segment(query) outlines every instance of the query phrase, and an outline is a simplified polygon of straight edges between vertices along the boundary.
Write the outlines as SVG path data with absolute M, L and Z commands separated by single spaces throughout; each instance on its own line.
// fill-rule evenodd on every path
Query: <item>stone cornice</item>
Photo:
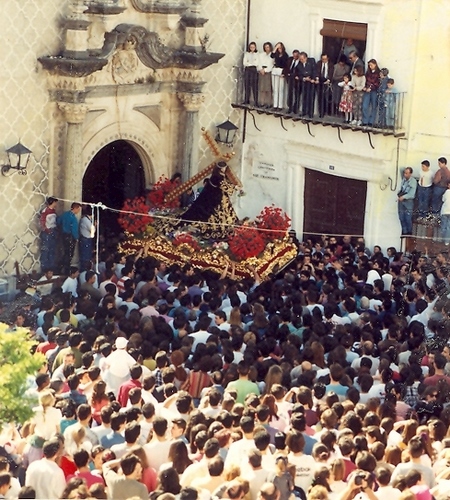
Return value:
M 172 14 L 182 14 L 187 8 L 183 0 L 131 0 L 131 4 L 136 11 L 143 13 Z
M 189 70 L 201 70 L 219 61 L 225 54 L 215 53 L 187 48 L 175 49 L 168 47 L 162 43 L 157 33 L 149 31 L 141 26 L 125 24 L 120 24 L 111 32 L 105 34 L 104 44 L 101 50 L 88 52 L 81 56 L 68 57 L 63 55 L 39 57 L 39 61 L 50 74 L 82 78 L 100 70 L 106 65 L 115 51 L 131 36 L 136 42 L 136 53 L 142 63 L 146 66 L 153 69 L 174 68 Z

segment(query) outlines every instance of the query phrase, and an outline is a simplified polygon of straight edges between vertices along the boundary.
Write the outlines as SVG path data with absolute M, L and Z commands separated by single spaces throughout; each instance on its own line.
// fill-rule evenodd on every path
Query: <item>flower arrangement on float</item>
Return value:
M 188 227 L 166 234 L 160 234 L 152 225 L 158 216 L 177 217 L 180 212 L 179 199 L 167 202 L 166 195 L 173 190 L 173 183 L 165 177 L 161 177 L 147 196 L 128 200 L 124 203 L 123 210 L 118 220 L 127 237 L 127 241 L 121 245 L 121 251 L 128 253 L 137 252 L 144 243 L 150 254 L 161 260 L 168 262 L 189 262 L 196 267 L 212 269 L 220 274 L 228 261 L 234 261 L 237 266 L 236 275 L 249 276 L 249 266 L 257 268 L 260 275 L 268 276 L 274 267 L 295 257 L 297 252 L 293 245 L 288 243 L 287 236 L 291 220 L 282 209 L 273 205 L 264 207 L 254 220 L 245 219 L 236 225 L 226 240 L 206 240 L 198 236 L 193 229 Z

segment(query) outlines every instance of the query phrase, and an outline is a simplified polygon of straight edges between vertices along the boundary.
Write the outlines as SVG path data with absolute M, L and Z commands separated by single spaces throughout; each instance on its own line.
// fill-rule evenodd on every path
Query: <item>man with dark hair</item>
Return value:
M 292 430 L 287 434 L 286 443 L 289 449 L 288 459 L 289 463 L 295 466 L 296 470 L 294 481 L 296 487 L 301 488 L 306 494 L 312 482 L 317 464 L 312 456 L 304 454 L 305 439 L 302 433 L 296 430 Z
M 70 333 L 69 338 L 69 346 L 61 350 L 57 355 L 53 364 L 52 369 L 53 373 L 63 362 L 64 356 L 69 353 L 72 353 L 74 357 L 74 366 L 76 369 L 82 367 L 82 354 L 79 348 L 80 345 L 83 340 L 83 335 L 79 332 L 75 331 Z
M 122 443 L 125 441 L 123 435 L 122 437 L 122 432 L 125 426 L 126 422 L 126 416 L 122 413 L 116 412 L 111 415 L 111 429 L 110 433 L 105 436 L 101 438 L 100 443 L 103 447 L 107 448 L 111 448 L 113 445 Z
M 391 481 L 391 485 L 395 484 L 398 477 L 402 476 L 404 477 L 411 470 L 417 470 L 422 476 L 422 478 L 425 483 L 431 489 L 435 484 L 435 476 L 432 468 L 421 463 L 421 456 L 426 452 L 420 436 L 415 436 L 408 442 L 408 450 L 410 458 L 410 461 L 405 463 L 399 463 L 395 468 L 392 474 Z
M 46 201 L 46 208 L 41 212 L 39 220 L 40 221 L 41 239 L 41 270 L 43 271 L 47 269 L 54 269 L 55 265 L 57 234 L 57 216 L 55 211 L 58 199 L 54 197 L 48 197 Z
M 140 436 L 141 429 L 140 425 L 136 422 L 130 422 L 125 425 L 124 436 L 125 442 L 111 446 L 111 450 L 115 455 L 119 459 L 126 455 L 129 451 L 130 452 L 132 447 L 136 445 L 138 440 Z
M 0 475 L 0 498 L 7 498 L 6 495 L 10 489 L 11 487 L 11 481 L 12 477 L 10 473 L 8 472 L 1 472 Z
M 412 222 L 414 203 L 417 187 L 417 180 L 412 175 L 414 170 L 410 167 L 406 167 L 403 172 L 403 177 L 399 192 L 397 193 L 398 201 L 398 214 L 401 226 L 402 235 L 412 235 Z
M 260 391 L 257 384 L 249 380 L 249 370 L 250 368 L 247 362 L 243 360 L 239 362 L 238 367 L 238 372 L 239 376 L 238 380 L 233 381 L 228 384 L 227 390 L 236 390 L 237 394 L 236 402 L 239 403 L 244 404 L 246 398 L 248 394 L 254 394 L 259 395 Z
M 60 442 L 57 438 L 53 438 L 45 442 L 42 449 L 43 457 L 41 460 L 36 460 L 29 465 L 26 472 L 25 484 L 34 488 L 36 492 L 36 498 L 41 499 L 60 499 L 66 485 L 65 477 L 63 472 L 56 462 L 59 458 L 60 452 Z
M 199 476 L 192 481 L 191 486 L 200 490 L 204 489 L 208 491 L 212 494 L 216 489 L 224 483 L 224 479 L 222 475 L 224 468 L 224 462 L 222 458 L 218 456 L 216 456 L 209 460 L 207 466 L 208 470 L 208 474 L 204 476 Z
M 239 425 L 243 435 L 242 439 L 237 440 L 231 444 L 226 457 L 225 465 L 227 468 L 232 465 L 238 465 L 240 466 L 243 459 L 247 454 L 249 450 L 255 448 L 254 436 L 255 420 L 250 416 L 244 416 L 239 420 Z
M 100 410 L 100 415 L 101 425 L 96 425 L 98 426 L 92 428 L 92 432 L 96 435 L 100 443 L 102 438 L 111 432 L 111 417 L 114 411 L 112 406 L 113 405 L 109 404 L 105 406 Z
M 169 451 L 172 442 L 166 437 L 168 426 L 168 420 L 162 417 L 156 417 L 153 421 L 153 436 L 151 441 L 144 446 L 145 453 L 146 453 L 149 466 L 158 471 L 162 464 L 168 461 Z
M 187 336 L 193 339 L 192 352 L 195 352 L 198 344 L 201 343 L 206 344 L 206 343 L 211 335 L 208 331 L 208 329 L 211 323 L 211 318 L 206 314 L 202 316 L 202 313 L 199 317 L 198 322 L 196 326 L 196 331 Z
M 447 165 L 447 160 L 444 156 L 437 159 L 439 167 L 434 176 L 433 181 L 433 187 L 431 204 L 432 206 L 432 212 L 434 216 L 439 216 L 442 207 L 443 201 L 442 195 L 446 192 L 448 184 L 450 181 L 450 171 Z
M 436 353 L 434 357 L 434 375 L 425 377 L 423 383 L 428 386 L 438 386 L 441 381 L 445 381 L 450 387 L 450 378 L 444 372 L 447 361 L 446 357 L 440 353 Z
M 208 473 L 208 465 L 211 460 L 219 456 L 220 447 L 218 439 L 214 438 L 207 439 L 207 435 L 205 431 L 201 431 L 196 435 L 195 444 L 199 450 L 203 455 L 202 459 L 191 464 L 184 471 L 180 479 L 181 486 L 184 487 L 191 485 L 196 478 L 201 477 L 205 477 Z
M 288 112 L 291 113 L 298 114 L 299 110 L 299 103 L 301 87 L 301 81 L 298 72 L 300 64 L 299 62 L 300 50 L 294 50 L 289 58 L 285 67 L 283 70 L 283 75 L 287 81 L 288 91 L 288 96 L 287 100 L 288 108 Z
M 148 500 L 148 492 L 146 486 L 140 482 L 142 475 L 143 468 L 139 458 L 135 454 L 130 454 L 122 458 L 110 461 L 103 464 L 103 475 L 108 488 L 109 497 L 113 499 L 122 499 L 136 497 L 142 500 Z M 118 474 L 115 470 L 120 464 L 123 475 Z
M 308 57 L 307 52 L 300 52 L 299 57 L 300 62 L 298 70 L 298 75 L 300 79 L 301 83 L 302 107 L 302 115 L 312 119 L 314 112 L 315 85 L 318 81 L 318 76 L 316 73 L 316 63 L 313 57 Z
M 94 484 L 104 484 L 102 477 L 98 474 L 91 472 L 89 466 L 90 456 L 88 452 L 84 449 L 79 449 L 73 453 L 73 460 L 78 470 L 73 474 L 67 477 L 68 482 L 72 478 L 80 478 L 86 481 L 87 487 L 90 488 Z
M 91 408 L 89 404 L 80 404 L 77 409 L 77 418 L 78 422 L 66 428 L 64 432 L 65 445 L 67 449 L 72 446 L 77 447 L 76 440 L 77 432 L 82 429 L 84 431 L 86 439 L 87 439 L 91 442 L 92 446 L 99 444 L 98 438 L 95 434 L 90 427 L 90 424 L 92 416 L 92 412 Z
M 317 442 L 317 440 L 310 436 L 306 432 L 306 418 L 304 413 L 297 412 L 293 414 L 291 420 L 291 425 L 292 429 L 298 431 L 303 435 L 305 442 L 303 453 L 306 455 L 312 455 L 312 451 L 313 447 Z
M 135 363 L 130 369 L 130 379 L 122 384 L 119 388 L 117 399 L 119 403 L 120 403 L 122 407 L 126 407 L 128 402 L 128 397 L 130 390 L 137 387 L 140 388 L 142 387 L 140 380 L 143 371 L 141 365 Z
M 317 68 L 316 73 L 318 78 L 317 83 L 317 93 L 319 116 L 321 118 L 325 115 L 330 114 L 331 100 L 332 95 L 331 90 L 331 83 L 333 75 L 334 67 L 326 53 L 322 53 L 320 61 L 317 62 Z
M 79 225 L 77 217 L 81 210 L 81 204 L 75 202 L 71 204 L 71 209 L 65 212 L 58 218 L 57 222 L 60 227 L 62 236 L 62 246 L 63 253 L 62 262 L 63 274 L 67 274 L 71 265 L 74 254 L 76 244 L 79 238 Z

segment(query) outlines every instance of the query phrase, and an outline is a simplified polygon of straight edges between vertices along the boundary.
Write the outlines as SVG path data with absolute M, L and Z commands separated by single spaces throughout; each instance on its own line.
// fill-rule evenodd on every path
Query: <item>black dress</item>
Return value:
M 203 238 L 219 240 L 228 238 L 234 229 L 234 225 L 238 219 L 236 214 L 232 206 L 230 198 L 236 186 L 230 182 L 220 173 L 213 172 L 198 197 L 186 211 L 180 215 L 179 220 L 174 224 L 166 223 L 156 226 L 157 230 L 164 232 L 169 232 L 186 227 L 192 228 L 196 234 Z

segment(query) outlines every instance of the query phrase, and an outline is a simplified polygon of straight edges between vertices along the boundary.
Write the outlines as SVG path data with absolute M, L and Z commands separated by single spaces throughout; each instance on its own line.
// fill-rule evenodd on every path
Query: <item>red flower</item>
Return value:
M 178 208 L 180 204 L 180 201 L 178 197 L 173 200 L 169 202 L 165 201 L 165 196 L 177 187 L 177 186 L 164 176 L 161 176 L 158 181 L 154 184 L 153 188 L 148 195 L 148 200 L 151 207 L 160 209 L 165 208 Z
M 179 234 L 173 239 L 172 244 L 175 246 L 180 246 L 184 244 L 188 245 L 190 247 L 194 250 L 200 250 L 200 246 L 197 240 L 191 235 L 187 233 L 182 233 L 180 234 Z
M 148 214 L 149 208 L 144 197 L 139 197 L 137 198 L 125 200 L 118 222 L 122 229 L 132 234 L 142 233 L 146 230 L 147 226 L 153 222 L 153 218 Z M 124 213 L 126 212 L 134 212 L 132 213 Z
M 266 244 L 264 239 L 260 232 L 256 228 L 249 226 L 243 227 L 236 228 L 232 237 L 228 241 L 230 250 L 237 260 L 240 261 L 259 255 L 264 249 Z
M 272 206 L 265 207 L 255 219 L 255 224 L 261 231 L 266 242 L 276 239 L 283 239 L 286 235 L 286 231 L 289 229 L 291 220 L 285 212 L 280 208 L 270 205 Z

